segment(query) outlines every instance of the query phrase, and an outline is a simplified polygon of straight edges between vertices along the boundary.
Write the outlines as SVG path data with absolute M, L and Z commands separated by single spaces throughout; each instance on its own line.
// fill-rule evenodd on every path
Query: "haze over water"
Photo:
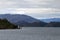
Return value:
M 11 29 L 4 30 L 0 30 L 0 40 L 60 40 L 60 28 L 58 27 L 24 27 L 21 29 L 13 29 L 9 30 Z

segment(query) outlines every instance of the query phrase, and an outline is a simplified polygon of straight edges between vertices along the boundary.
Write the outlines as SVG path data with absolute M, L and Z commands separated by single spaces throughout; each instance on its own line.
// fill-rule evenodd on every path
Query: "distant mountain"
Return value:
M 44 27 L 47 23 L 41 21 L 37 22 L 35 22 L 29 23 L 24 21 L 20 22 L 21 21 L 17 22 L 17 26 L 18 25 L 25 27 Z
M 40 19 L 40 20 L 48 23 L 51 22 L 60 22 L 60 18 L 51 18 L 49 19 Z
M 14 25 L 19 25 L 21 27 L 60 27 L 60 18 L 55 18 L 45 19 L 41 19 L 39 20 L 27 15 L 14 14 L 0 14 L 0 19 L 6 19 L 11 23 L 16 24 Z M 4 21 L 3 24 L 5 24 Z M 1 26 L 1 25 L 0 24 L 0 26 Z
M 14 14 L 0 14 L 0 18 L 2 19 L 6 18 L 7 19 L 11 22 L 15 23 L 19 21 L 25 21 L 30 23 L 38 21 L 37 19 L 31 17 L 26 15 Z
M 8 19 L 9 22 L 10 20 L 10 22 L 20 26 L 42 26 L 46 24 L 46 23 L 34 18 L 30 16 L 17 14 L 0 14 L 0 18 L 3 19 Z
M 40 20 L 48 23 L 44 26 L 46 27 L 60 27 L 60 18 L 51 18 L 49 19 L 42 19 Z
M 60 22 L 51 22 L 46 25 L 44 26 L 47 27 L 60 27 Z

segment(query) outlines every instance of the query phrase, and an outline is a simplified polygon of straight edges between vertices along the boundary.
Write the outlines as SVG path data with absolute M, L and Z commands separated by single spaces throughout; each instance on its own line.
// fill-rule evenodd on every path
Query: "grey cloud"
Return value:
M 49 7 L 54 8 L 60 8 L 60 4 L 59 6 L 60 2 L 59 0 L 53 0 L 49 1 L 51 0 L 47 1 L 49 0 L 45 1 L 44 0 L 41 2 L 34 3 L 34 1 L 30 1 L 22 0 L 24 1 L 19 0 L 21 1 L 18 0 L 16 4 L 18 7 L 22 7 L 22 8 L 26 7 L 27 8 L 34 8 L 32 7 L 36 8 L 34 7 L 38 8 L 42 8 L 40 7 L 45 8 L 45 7 L 48 8 L 48 7 L 51 8 Z M 36 0 L 38 1 L 40 0 Z M 19 2 L 18 3 L 18 1 L 19 1 Z
M 13 2 L 14 4 L 9 5 L 11 4 L 2 4 L 6 7 L 11 8 L 13 7 L 18 8 L 49 8 L 47 7 L 52 8 L 60 8 L 60 4 L 59 6 L 60 2 L 60 0 L 37 0 L 37 3 L 36 0 L 0 0 L 0 2 L 7 2 L 5 3 L 9 2 Z
M 60 4 L 60 0 L 0 0 L 0 13 L 9 12 L 11 11 L 7 9 L 4 8 L 47 8 L 45 9 L 52 8 L 52 9 L 55 8 L 60 9 L 60 5 L 58 4 Z M 28 13 L 26 14 L 37 18 L 46 17 L 46 18 L 49 17 L 47 18 L 52 17 L 60 17 L 60 13 L 59 15 L 57 12 L 54 14 L 52 13 L 51 15 L 48 11 L 48 14 L 47 11 L 44 15 L 44 13 L 40 14 L 33 14 L 35 13 L 28 14 Z M 36 12 L 37 12 L 37 11 L 36 10 Z M 47 14 L 46 15 L 46 13 L 47 13 Z

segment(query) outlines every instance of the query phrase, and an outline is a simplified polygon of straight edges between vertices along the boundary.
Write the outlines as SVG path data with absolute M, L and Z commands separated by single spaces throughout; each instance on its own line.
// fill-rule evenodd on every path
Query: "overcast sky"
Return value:
M 0 14 L 4 14 L 8 13 L 13 14 L 24 14 L 29 15 L 36 18 L 52 18 L 56 17 L 56 18 L 60 17 L 60 0 L 0 0 Z

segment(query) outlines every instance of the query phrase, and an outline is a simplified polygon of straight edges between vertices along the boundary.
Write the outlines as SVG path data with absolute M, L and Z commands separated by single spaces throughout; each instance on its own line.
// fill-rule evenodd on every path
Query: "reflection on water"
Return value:
M 24 27 L 21 29 L 15 29 L 9 30 L 11 29 L 7 30 L 0 30 L 0 40 L 60 40 L 60 28 L 48 27 Z

